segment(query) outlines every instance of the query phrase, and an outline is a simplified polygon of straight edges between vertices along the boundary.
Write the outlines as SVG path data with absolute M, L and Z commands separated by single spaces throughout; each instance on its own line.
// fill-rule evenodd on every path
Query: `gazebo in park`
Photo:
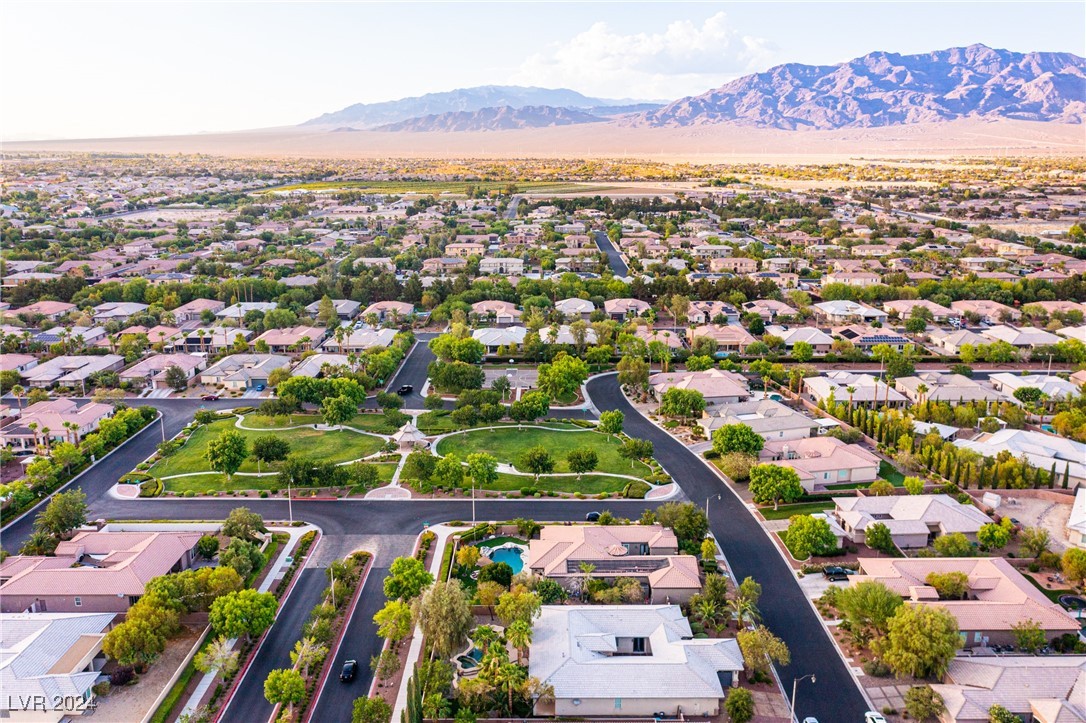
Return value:
M 415 426 L 413 422 L 410 421 L 390 437 L 397 443 L 401 449 L 408 449 L 420 446 L 425 446 L 427 442 L 426 436 Z

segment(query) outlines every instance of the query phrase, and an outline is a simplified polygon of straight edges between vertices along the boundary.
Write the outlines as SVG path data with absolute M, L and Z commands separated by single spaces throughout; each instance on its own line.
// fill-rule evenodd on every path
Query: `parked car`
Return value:
M 848 577 L 849 571 L 844 568 L 837 566 L 830 566 L 823 569 L 823 574 L 825 578 L 831 581 L 847 581 Z
M 256 384 L 254 388 L 256 392 L 261 392 L 265 390 L 267 385 L 263 384 Z
M 356 660 L 352 659 L 345 662 L 340 674 L 340 681 L 346 683 L 353 680 L 357 672 L 358 664 Z
M 585 518 L 587 522 L 598 522 L 601 515 L 599 511 L 593 511 L 586 514 Z
M 887 723 L 886 718 L 880 713 L 872 711 L 865 712 L 864 723 Z
M 403 396 L 410 395 L 413 391 L 413 385 L 406 384 L 399 387 L 396 392 L 398 395 Z
M 201 397 L 201 401 L 216 401 L 220 399 L 219 395 L 215 394 L 206 394 Z

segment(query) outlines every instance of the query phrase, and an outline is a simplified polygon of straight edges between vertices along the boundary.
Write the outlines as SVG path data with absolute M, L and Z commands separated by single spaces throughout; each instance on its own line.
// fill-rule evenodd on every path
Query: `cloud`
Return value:
M 700 25 L 688 20 L 673 21 L 663 32 L 622 34 L 614 30 L 605 22 L 598 22 L 571 38 L 528 57 L 514 74 L 513 82 L 551 87 L 570 87 L 588 94 L 612 98 L 621 97 L 675 99 L 681 96 L 701 93 L 742 75 L 762 70 L 772 63 L 776 51 L 767 40 L 743 34 L 731 27 L 725 13 L 721 12 L 706 19 Z

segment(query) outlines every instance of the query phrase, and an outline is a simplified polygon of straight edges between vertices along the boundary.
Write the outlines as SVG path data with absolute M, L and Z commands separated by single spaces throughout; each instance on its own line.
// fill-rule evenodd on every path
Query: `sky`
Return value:
M 292 125 L 354 103 L 381 101 L 475 85 L 506 84 L 565 87 L 596 97 L 669 100 L 706 91 L 735 78 L 785 62 L 834 64 L 874 51 L 916 53 L 976 43 L 1017 51 L 1064 51 L 1086 56 L 1086 2 L 1069 2 L 815 2 L 522 2 L 167 2 L 155 0 L 128 2 L 5 0 L 0 6 L 0 23 L 6 30 L 0 48 L 0 138 L 11 140 L 198 133 Z

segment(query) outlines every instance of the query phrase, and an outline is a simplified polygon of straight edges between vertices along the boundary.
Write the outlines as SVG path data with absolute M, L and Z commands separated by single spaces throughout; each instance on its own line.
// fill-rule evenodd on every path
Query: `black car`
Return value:
M 585 518 L 587 522 L 598 522 L 601 515 L 599 511 L 593 511 L 586 514 Z
M 399 387 L 396 392 L 398 395 L 403 396 L 410 395 L 413 391 L 413 385 L 408 385 L 406 384 Z
M 358 666 L 357 661 L 352 659 L 345 662 L 342 669 L 339 677 L 341 682 L 347 683 L 352 681 L 356 674 Z
M 829 581 L 848 581 L 848 571 L 844 568 L 836 566 L 830 566 L 823 569 L 823 574 Z

